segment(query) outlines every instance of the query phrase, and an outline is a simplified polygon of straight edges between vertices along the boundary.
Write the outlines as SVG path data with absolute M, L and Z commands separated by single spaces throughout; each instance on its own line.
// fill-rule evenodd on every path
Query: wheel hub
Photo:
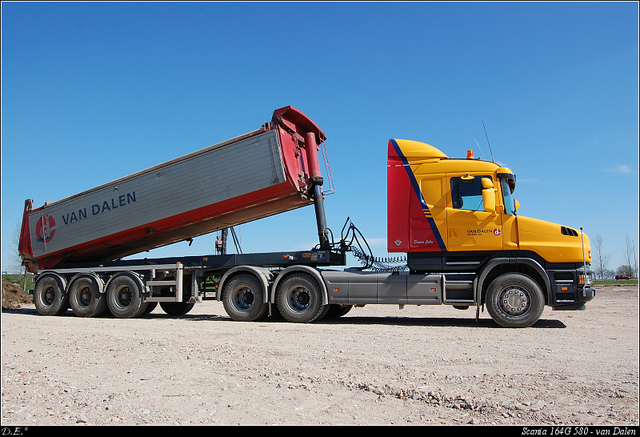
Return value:
M 236 291 L 234 300 L 237 307 L 243 310 L 249 309 L 252 305 L 254 301 L 254 295 L 251 290 L 247 288 L 243 288 L 243 289 Z
M 91 290 L 87 287 L 82 290 L 80 298 L 80 303 L 85 306 L 86 306 L 90 305 L 92 296 Z
M 291 295 L 290 301 L 294 309 L 301 311 L 305 309 L 309 306 L 310 302 L 310 296 L 308 290 L 301 288 L 294 291 Z
M 128 287 L 124 287 L 118 294 L 118 301 L 121 306 L 125 307 L 131 304 L 132 299 L 132 295 L 131 291 Z
M 522 290 L 518 288 L 510 288 L 503 293 L 501 300 L 502 305 L 505 311 L 513 315 L 521 314 L 527 309 L 529 302 L 527 294 Z
M 48 305 L 52 305 L 55 300 L 55 292 L 52 287 L 46 290 L 46 292 L 44 294 L 44 303 Z

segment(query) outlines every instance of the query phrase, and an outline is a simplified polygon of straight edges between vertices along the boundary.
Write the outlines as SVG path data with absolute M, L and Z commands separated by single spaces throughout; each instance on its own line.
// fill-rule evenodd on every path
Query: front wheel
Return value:
M 485 302 L 489 313 L 494 321 L 504 327 L 528 327 L 535 323 L 543 312 L 545 301 L 543 293 L 538 284 L 528 276 L 518 273 L 507 273 L 496 278 L 490 285 L 487 291 Z

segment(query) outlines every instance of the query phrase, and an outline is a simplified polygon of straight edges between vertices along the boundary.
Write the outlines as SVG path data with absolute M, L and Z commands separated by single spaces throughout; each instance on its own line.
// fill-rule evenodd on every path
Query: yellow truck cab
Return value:
M 584 309 L 584 304 L 596 295 L 592 282 L 590 241 L 584 233 L 569 227 L 517 215 L 519 203 L 513 196 L 516 185 L 516 176 L 512 171 L 493 162 L 475 159 L 471 150 L 464 159 L 453 159 L 431 145 L 409 140 L 391 139 L 388 148 L 388 252 L 407 252 L 407 264 L 412 274 L 445 273 L 444 302 L 451 301 L 458 307 L 486 304 L 491 315 L 500 324 L 512 326 L 515 319 L 526 319 L 526 312 L 541 313 L 543 304 L 557 309 Z

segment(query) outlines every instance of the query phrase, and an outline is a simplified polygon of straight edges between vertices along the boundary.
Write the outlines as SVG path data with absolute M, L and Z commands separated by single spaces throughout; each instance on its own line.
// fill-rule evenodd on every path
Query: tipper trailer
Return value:
M 327 226 L 318 153 L 327 136 L 303 113 L 290 106 L 275 110 L 271 121 L 254 131 L 35 209 L 32 200 L 26 200 L 18 251 L 27 270 L 37 274 L 33 299 L 40 314 L 53 315 L 65 312 L 70 307 L 77 316 L 97 316 L 107 309 L 118 318 L 140 316 L 152 310 L 158 302 L 167 314 L 182 315 L 203 299 L 220 300 L 233 320 L 254 321 L 277 312 L 289 322 L 307 322 L 344 315 L 354 306 L 370 304 L 446 304 L 462 309 L 486 306 L 492 318 L 503 327 L 525 327 L 537 322 L 546 304 L 556 309 L 581 310 L 593 296 L 590 244 L 585 234 L 575 229 L 517 215 L 518 203 L 513 197 L 515 174 L 495 163 L 474 159 L 470 150 L 466 159 L 452 159 L 433 146 L 409 140 L 391 139 L 388 146 L 387 178 L 388 251 L 407 253 L 406 266 L 395 268 L 374 267 L 375 259 L 363 253 L 358 230 L 347 220 L 337 243 Z M 123 257 L 311 204 L 315 207 L 319 244 L 307 251 L 198 256 L 129 260 Z M 343 269 L 350 250 L 365 259 L 366 267 Z

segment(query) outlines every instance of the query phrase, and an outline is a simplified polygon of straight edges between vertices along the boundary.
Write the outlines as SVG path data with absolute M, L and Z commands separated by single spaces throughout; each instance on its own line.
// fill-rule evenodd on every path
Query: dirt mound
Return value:
M 13 309 L 20 308 L 20 304 L 32 304 L 33 300 L 32 296 L 27 294 L 18 284 L 11 283 L 4 278 L 2 278 L 2 309 Z

